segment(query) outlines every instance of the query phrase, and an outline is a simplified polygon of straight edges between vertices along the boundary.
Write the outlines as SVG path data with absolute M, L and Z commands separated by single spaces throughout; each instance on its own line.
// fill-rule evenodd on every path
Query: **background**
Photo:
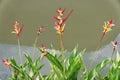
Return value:
M 73 9 L 74 11 L 72 15 L 70 17 L 65 24 L 66 24 L 65 31 L 63 35 L 64 45 L 66 50 L 71 51 L 77 44 L 79 45 L 79 49 L 81 50 L 85 48 L 89 51 L 95 50 L 96 47 L 101 37 L 103 29 L 104 21 L 108 21 L 112 19 L 115 21 L 115 28 L 114 26 L 112 31 L 111 31 L 105 36 L 102 44 L 101 47 L 109 43 L 111 43 L 109 42 L 115 39 L 115 38 L 118 34 L 120 30 L 120 1 L 118 0 L 0 0 L 0 43 L 3 44 L 15 44 L 17 43 L 17 39 L 16 35 L 12 34 L 11 35 L 13 23 L 14 25 L 16 20 L 17 21 L 20 23 L 20 27 L 23 23 L 25 26 L 21 35 L 21 40 L 20 38 L 21 44 L 22 45 L 33 46 L 34 41 L 36 36 L 36 32 L 37 30 L 40 26 L 44 26 L 46 29 L 46 31 L 40 36 L 38 45 L 41 45 L 41 43 L 44 43 L 47 48 L 50 48 L 50 45 L 53 44 L 53 45 L 58 51 L 59 47 L 59 37 L 56 33 L 56 31 L 54 28 L 54 23 L 55 21 L 53 17 L 57 15 L 56 10 L 61 7 L 62 8 L 66 8 L 65 15 L 63 16 L 65 16 Z

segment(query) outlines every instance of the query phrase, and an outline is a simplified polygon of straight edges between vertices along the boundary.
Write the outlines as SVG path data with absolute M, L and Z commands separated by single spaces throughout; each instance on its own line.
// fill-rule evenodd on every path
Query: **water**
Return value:
M 11 44 L 16 44 L 17 42 L 16 36 L 13 34 L 11 34 L 12 28 L 11 28 L 13 24 L 14 24 L 16 20 L 21 23 L 20 24 L 20 25 L 24 24 L 25 26 L 21 35 L 21 45 L 25 45 L 32 46 L 34 42 L 36 34 L 36 30 L 41 26 L 45 26 L 46 30 L 46 32 L 45 32 L 40 36 L 38 45 L 41 45 L 41 43 L 44 43 L 47 48 L 50 48 L 50 45 L 53 44 L 53 46 L 57 49 L 59 49 L 59 38 L 54 28 L 54 21 L 53 16 L 57 14 L 56 13 L 55 11 L 60 7 L 65 8 L 67 9 L 65 13 L 65 14 L 69 13 L 69 12 L 72 8 L 74 11 L 70 18 L 69 19 L 66 23 L 65 32 L 63 35 L 64 43 L 66 49 L 70 51 L 78 44 L 79 44 L 79 49 L 83 49 L 85 48 L 88 50 L 86 51 L 94 50 L 98 43 L 102 34 L 103 29 L 104 21 L 112 19 L 116 20 L 115 21 L 116 26 L 112 28 L 114 29 L 106 35 L 102 44 L 102 46 L 106 45 L 107 44 L 111 41 L 114 40 L 117 35 L 118 35 L 120 27 L 120 12 L 119 7 L 120 9 L 120 2 L 119 4 L 118 0 L 18 0 L 0 0 L 0 43 Z

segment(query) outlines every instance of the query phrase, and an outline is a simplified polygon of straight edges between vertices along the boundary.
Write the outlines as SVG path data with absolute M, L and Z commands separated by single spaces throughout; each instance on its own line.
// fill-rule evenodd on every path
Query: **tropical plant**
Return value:
M 9 68 L 12 75 L 11 78 L 8 79 L 13 80 L 84 80 L 120 80 L 120 57 L 119 53 L 117 49 L 118 41 L 114 42 L 116 43 L 113 42 L 113 52 L 111 57 L 103 60 L 95 66 L 89 70 L 87 68 L 84 62 L 83 58 L 84 52 L 85 54 L 85 49 L 80 52 L 78 50 L 78 46 L 77 46 L 71 51 L 69 56 L 65 56 L 66 52 L 64 48 L 63 40 L 62 38 L 64 31 L 65 27 L 65 23 L 71 15 L 73 11 L 72 9 L 64 19 L 63 17 L 65 11 L 66 11 L 65 7 L 64 9 L 59 8 L 57 11 L 58 16 L 54 16 L 55 20 L 56 20 L 55 24 L 55 28 L 59 36 L 60 40 L 60 51 L 58 55 L 53 47 L 52 50 L 54 50 L 54 52 L 48 51 L 44 45 L 43 43 L 41 47 L 40 48 L 37 44 L 38 38 L 41 33 L 45 31 L 46 30 L 42 27 L 39 28 L 37 32 L 37 36 L 35 40 L 33 52 L 33 56 L 32 57 L 27 54 L 29 53 L 24 52 L 24 55 L 26 60 L 23 63 L 22 58 L 22 56 L 20 46 L 20 36 L 22 32 L 24 26 L 23 25 L 20 29 L 19 27 L 19 23 L 16 21 L 15 25 L 13 27 L 14 31 L 11 33 L 15 33 L 17 35 L 18 41 L 18 46 L 20 59 L 20 63 L 19 65 L 13 57 L 9 60 L 7 59 L 3 59 L 2 62 Z M 50 73 L 49 75 L 43 75 L 40 71 L 44 66 L 45 65 L 41 63 L 44 58 L 45 57 L 49 60 L 51 68 Z M 105 22 L 103 33 L 99 43 L 101 43 L 104 37 L 108 31 L 110 31 L 112 26 L 114 26 L 114 24 L 113 20 L 109 20 L 111 21 Z M 34 57 L 35 49 L 37 48 L 41 54 L 40 56 L 35 59 Z M 101 72 L 103 71 L 106 66 L 108 70 L 104 76 L 101 76 Z M 116 54 L 116 55 L 115 59 L 112 59 L 114 54 Z M 79 73 L 81 70 L 82 74 L 80 76 Z M 97 52 L 98 47 L 97 46 L 96 50 Z M 93 58 L 93 62 L 95 57 L 95 55 Z M 96 56 L 96 52 L 95 53 Z

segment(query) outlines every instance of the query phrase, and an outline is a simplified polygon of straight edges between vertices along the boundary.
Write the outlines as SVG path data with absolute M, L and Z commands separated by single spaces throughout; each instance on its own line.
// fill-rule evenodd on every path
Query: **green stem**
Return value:
M 64 48 L 63 41 L 62 34 L 59 34 L 60 38 L 60 46 L 62 58 L 63 71 L 63 75 L 65 80 L 66 80 L 65 69 L 64 58 L 65 60 L 64 52 Z
M 94 53 L 90 66 L 90 68 L 91 68 L 93 64 L 97 54 L 97 50 L 98 51 L 100 46 L 102 42 L 103 41 L 100 41 L 97 46 Z
M 58 35 L 60 36 L 60 46 L 62 57 L 62 62 L 64 59 L 64 47 L 63 43 L 62 34 Z
M 20 57 L 20 61 L 22 65 L 22 58 L 20 46 L 20 41 L 18 37 L 18 48 L 19 52 L 18 52 Z
M 38 40 L 38 38 L 37 36 L 34 43 L 33 54 L 33 60 L 34 62 L 34 57 L 36 45 Z

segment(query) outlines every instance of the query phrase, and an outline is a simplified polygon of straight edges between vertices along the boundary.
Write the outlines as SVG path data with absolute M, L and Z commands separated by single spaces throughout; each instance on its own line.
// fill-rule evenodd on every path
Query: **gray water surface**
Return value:
M 25 45 L 32 46 L 34 42 L 36 34 L 36 30 L 41 26 L 45 26 L 46 30 L 40 37 L 38 45 L 39 44 L 44 43 L 48 49 L 52 43 L 53 45 L 56 49 L 59 49 L 59 38 L 54 28 L 54 21 L 53 16 L 56 15 L 56 11 L 59 7 L 67 9 L 65 13 L 65 17 L 69 11 L 73 9 L 74 11 L 66 23 L 65 32 L 63 35 L 64 45 L 66 50 L 70 51 L 78 44 L 81 50 L 85 48 L 89 51 L 95 50 L 96 46 L 99 41 L 102 34 L 103 29 L 104 21 L 111 20 L 111 19 L 115 20 L 115 27 L 113 27 L 113 30 L 106 35 L 102 44 L 102 46 L 103 46 L 109 43 L 117 36 L 120 30 L 120 3 L 117 1 L 119 0 L 0 0 L 0 43 L 9 44 L 16 44 L 17 42 L 16 36 L 13 34 L 11 34 L 13 24 L 17 21 L 21 24 L 20 25 L 24 24 L 24 26 L 25 26 L 21 35 L 21 39 L 20 40 L 22 45 Z

